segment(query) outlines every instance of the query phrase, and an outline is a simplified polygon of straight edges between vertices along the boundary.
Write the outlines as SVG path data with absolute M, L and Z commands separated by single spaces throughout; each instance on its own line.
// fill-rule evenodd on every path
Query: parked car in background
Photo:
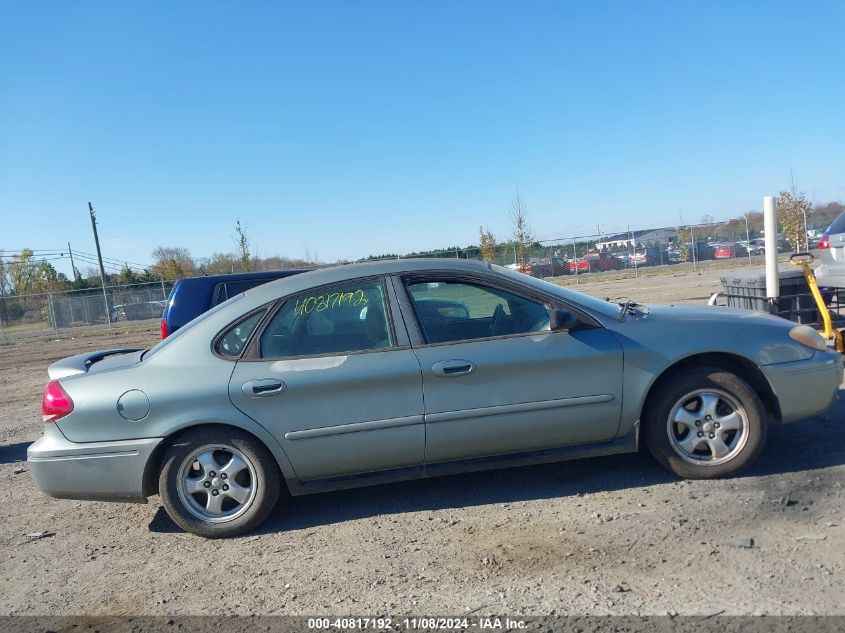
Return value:
M 839 288 L 845 288 L 845 213 L 841 213 L 831 224 L 818 240 L 818 248 L 821 252 L 821 264 L 815 271 L 816 277 L 820 285 Z
M 632 257 L 632 262 L 636 262 L 636 266 L 650 266 L 663 265 L 669 263 L 668 258 L 668 254 L 665 250 L 655 246 L 649 246 L 636 249 Z
M 749 246 L 749 250 L 752 255 L 765 255 L 765 238 L 755 238 L 750 241 Z M 779 236 L 777 239 L 777 247 L 779 253 L 786 253 L 792 250 L 791 246 L 785 238 Z
M 136 303 L 118 304 L 112 307 L 110 311 L 110 322 L 116 322 L 138 320 L 161 319 L 167 301 L 161 300 Z
M 555 257 L 549 257 L 532 260 L 527 274 L 538 278 L 555 277 L 570 274 L 569 261 Z
M 161 337 L 165 338 L 198 316 L 215 306 L 253 287 L 278 279 L 304 272 L 308 269 L 282 269 L 271 271 L 237 273 L 185 278 L 177 281 L 171 291 L 161 316 Z
M 623 269 L 625 266 L 621 259 L 605 252 L 605 250 L 597 253 L 588 253 L 581 257 L 569 261 L 569 267 L 570 273 L 576 273 L 599 272 Z
M 821 414 L 833 403 L 843 378 L 842 359 L 814 329 L 767 314 L 704 305 L 653 306 L 605 301 L 496 266 L 459 259 L 401 259 L 327 268 L 281 279 L 250 290 L 214 307 L 149 350 L 111 350 L 78 354 L 51 364 L 42 402 L 43 436 L 27 449 L 29 472 L 39 490 L 58 498 L 138 502 L 158 493 L 168 514 L 184 530 L 211 538 L 237 535 L 258 526 L 273 509 L 283 488 L 295 495 L 445 474 L 637 451 L 640 440 L 663 467 L 686 480 L 732 476 L 752 464 L 764 448 L 770 418 L 785 424 Z
M 688 255 L 687 260 L 692 262 L 693 256 L 693 250 L 696 261 L 705 261 L 714 259 L 715 251 L 715 247 L 711 244 L 704 240 L 697 240 L 694 244 L 694 249 L 692 244 L 688 245 Z
M 762 240 L 753 239 L 746 243 L 744 241 L 743 244 L 750 255 L 755 256 L 760 255 L 764 253 L 764 247 L 761 242 Z
M 619 259 L 622 263 L 625 268 L 633 266 L 632 257 L 630 253 L 626 252 L 622 252 L 618 253 L 613 253 L 613 256 Z
M 738 243 L 726 243 L 720 245 L 714 249 L 714 259 L 726 259 L 740 257 L 748 257 L 748 250 Z

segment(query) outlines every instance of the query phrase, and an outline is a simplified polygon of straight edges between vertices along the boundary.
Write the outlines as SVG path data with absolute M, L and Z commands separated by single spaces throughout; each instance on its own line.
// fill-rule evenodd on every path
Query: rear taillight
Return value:
M 168 335 L 168 331 L 167 324 L 165 320 L 161 320 L 160 327 L 161 339 L 165 339 Z
M 42 420 L 46 423 L 54 422 L 59 419 L 69 414 L 73 411 L 74 407 L 73 401 L 57 380 L 53 380 L 48 382 L 45 388 L 42 400 Z
M 830 242 L 829 235 L 825 234 L 826 235 L 822 235 L 819 241 L 818 246 L 819 249 L 829 249 L 830 247 Z

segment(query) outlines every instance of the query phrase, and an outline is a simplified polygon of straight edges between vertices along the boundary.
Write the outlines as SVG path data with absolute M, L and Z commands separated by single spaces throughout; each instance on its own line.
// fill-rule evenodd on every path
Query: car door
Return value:
M 426 427 L 426 463 L 522 452 L 611 440 L 618 430 L 622 398 L 622 348 L 613 334 L 588 319 L 571 331 L 550 331 L 547 304 L 527 288 L 503 287 L 495 277 L 487 279 L 450 274 L 408 275 L 396 287 L 405 293 L 402 302 L 407 321 L 417 324 L 411 340 L 422 368 Z
M 284 300 L 252 339 L 248 353 L 237 363 L 230 381 L 229 395 L 235 406 L 271 431 L 284 447 L 298 478 L 305 481 L 422 464 L 424 449 L 423 407 L 420 366 L 403 329 L 398 332 L 391 317 L 396 307 L 392 307 L 382 278 L 370 278 L 315 288 Z

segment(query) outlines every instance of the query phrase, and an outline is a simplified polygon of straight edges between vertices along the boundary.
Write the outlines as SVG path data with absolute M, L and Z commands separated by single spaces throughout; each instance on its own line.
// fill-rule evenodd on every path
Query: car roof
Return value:
M 362 277 L 441 270 L 460 272 L 493 272 L 502 276 L 502 269 L 483 262 L 474 260 L 443 258 L 409 258 L 393 260 L 381 260 L 322 268 L 275 280 L 246 291 L 248 297 L 258 297 L 266 294 L 268 299 L 278 296 L 280 292 L 291 293 L 322 285 L 342 282 Z
M 302 268 L 287 268 L 268 271 L 238 272 L 240 273 L 207 275 L 192 277 L 186 277 L 178 280 L 178 284 L 213 284 L 231 281 L 240 281 L 256 279 L 276 279 L 313 270 Z

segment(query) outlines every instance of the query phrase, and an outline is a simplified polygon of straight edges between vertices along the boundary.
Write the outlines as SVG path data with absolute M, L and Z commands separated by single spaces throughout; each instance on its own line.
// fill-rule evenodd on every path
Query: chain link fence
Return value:
M 637 277 L 644 275 L 672 274 L 709 268 L 727 268 L 764 265 L 765 253 L 762 235 L 762 218 L 749 217 L 727 222 L 636 230 L 609 231 L 554 239 L 544 239 L 525 244 L 510 242 L 483 247 L 456 248 L 405 255 L 400 257 L 437 257 L 481 260 L 501 265 L 538 278 L 551 278 L 566 285 L 601 279 Z M 173 282 L 155 282 L 102 288 L 0 297 L 0 344 L 98 329 L 126 329 L 130 326 L 150 327 L 159 320 Z M 787 253 L 792 249 L 784 239 L 778 241 L 778 252 Z
M 535 241 L 529 244 L 505 243 L 487 247 L 456 248 L 436 252 L 413 254 L 408 257 L 451 257 L 481 260 L 507 267 L 540 278 L 570 278 L 573 283 L 611 274 L 617 277 L 637 277 L 643 274 L 670 274 L 687 269 L 695 271 L 706 268 L 730 268 L 738 266 L 763 266 L 765 262 L 765 248 L 760 229 L 741 222 L 733 222 L 622 231 L 614 233 L 599 233 Z M 791 250 L 788 242 L 780 238 L 777 251 L 785 254 Z
M 57 337 L 67 333 L 79 333 L 83 331 L 135 325 L 146 327 L 156 324 L 161 317 L 168 296 L 172 287 L 172 282 L 153 282 L 153 283 L 113 286 L 95 288 L 36 294 L 0 297 L 0 343 L 12 343 L 34 338 Z

